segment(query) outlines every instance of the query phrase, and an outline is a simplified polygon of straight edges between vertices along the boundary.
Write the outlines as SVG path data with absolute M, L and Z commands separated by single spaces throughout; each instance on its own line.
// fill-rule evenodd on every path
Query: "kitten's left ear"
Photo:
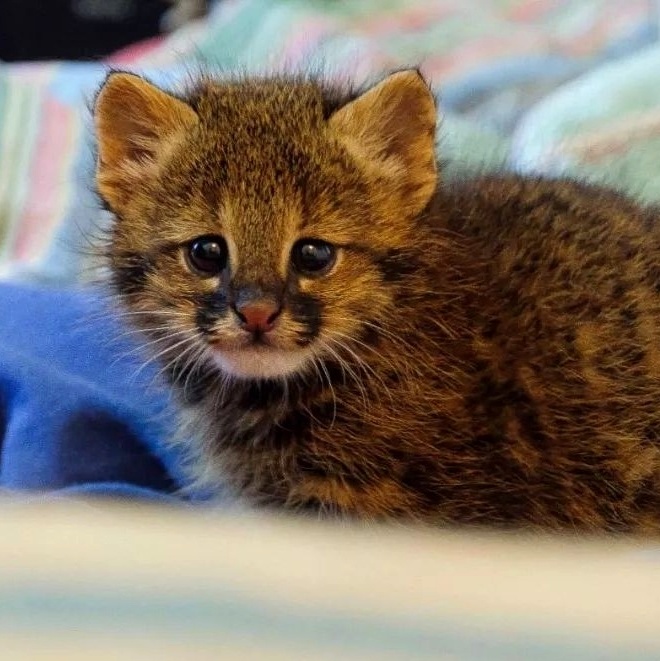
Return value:
M 437 185 L 435 150 L 436 109 L 434 97 L 426 82 L 417 70 L 407 70 L 393 74 L 336 112 L 329 120 L 329 125 L 339 136 L 353 154 L 367 166 L 375 166 L 377 171 L 391 179 L 392 188 L 399 191 L 402 203 L 414 214 L 421 212 L 433 194 Z
M 177 137 L 181 137 L 198 122 L 197 115 L 187 103 L 161 90 L 137 75 L 122 73 L 111 73 L 100 90 L 94 108 L 94 117 L 98 147 L 97 182 L 101 194 L 115 212 L 120 210 L 159 158 Z

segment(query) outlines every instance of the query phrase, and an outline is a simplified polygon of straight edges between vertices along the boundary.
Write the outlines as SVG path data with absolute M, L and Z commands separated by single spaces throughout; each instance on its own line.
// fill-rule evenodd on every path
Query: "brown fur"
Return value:
M 227 480 L 253 502 L 373 519 L 404 517 L 422 521 L 604 531 L 657 532 L 660 527 L 660 234 L 657 213 L 610 191 L 574 182 L 497 175 L 436 187 L 431 96 L 415 72 L 405 72 L 357 98 L 315 81 L 281 78 L 201 84 L 184 98 L 163 104 L 161 93 L 135 77 L 111 76 L 95 107 L 101 155 L 98 178 L 101 194 L 117 216 L 109 251 L 114 287 L 167 366 L 202 458 L 201 469 L 211 481 Z M 226 346 L 227 298 L 236 286 L 256 285 L 282 297 L 281 348 L 288 350 L 313 313 L 321 329 L 310 344 L 317 358 L 298 373 L 282 379 L 244 379 L 226 376 L 209 357 L 210 345 Z M 182 255 L 187 242 L 206 233 L 227 236 L 231 266 L 223 281 L 198 278 L 187 269 Z M 288 265 L 288 252 L 296 237 L 320 237 L 342 247 L 337 264 L 327 276 L 313 279 L 297 278 Z M 147 136 L 116 118 L 132 112 L 143 117 L 156 107 Z M 123 139 L 139 147 L 137 157 L 128 149 L 109 166 L 102 157 Z

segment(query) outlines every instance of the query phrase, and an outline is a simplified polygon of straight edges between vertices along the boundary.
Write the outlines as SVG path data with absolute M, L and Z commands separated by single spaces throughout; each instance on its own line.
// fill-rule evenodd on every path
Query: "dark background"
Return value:
M 0 0 L 0 61 L 62 59 L 95 59 L 105 56 L 122 47 L 160 33 L 161 20 L 172 5 L 165 0 Z

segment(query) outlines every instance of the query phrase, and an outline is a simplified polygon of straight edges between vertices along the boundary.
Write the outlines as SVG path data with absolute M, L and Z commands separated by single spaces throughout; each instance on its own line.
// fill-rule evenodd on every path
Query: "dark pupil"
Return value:
M 293 260 L 295 268 L 302 272 L 313 273 L 321 271 L 327 268 L 333 263 L 335 254 L 334 248 L 331 244 L 321 241 L 315 241 L 305 240 L 298 242 L 294 248 L 293 255 Z
M 197 239 L 190 244 L 189 251 L 189 258 L 194 268 L 203 273 L 214 274 L 220 273 L 226 267 L 227 259 L 227 250 L 225 240 L 219 237 L 217 238 L 201 238 Z

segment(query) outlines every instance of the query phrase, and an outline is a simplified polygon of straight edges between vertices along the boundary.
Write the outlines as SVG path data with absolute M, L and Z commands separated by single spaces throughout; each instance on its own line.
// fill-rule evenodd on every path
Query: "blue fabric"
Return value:
M 103 296 L 93 290 L 57 290 L 2 284 L 0 288 L 0 488 L 15 491 L 34 490 L 56 494 L 88 494 L 182 502 L 176 491 L 182 486 L 181 457 L 164 443 L 173 428 L 172 408 L 167 389 L 158 383 L 156 366 L 141 364 L 135 343 L 108 310 Z

